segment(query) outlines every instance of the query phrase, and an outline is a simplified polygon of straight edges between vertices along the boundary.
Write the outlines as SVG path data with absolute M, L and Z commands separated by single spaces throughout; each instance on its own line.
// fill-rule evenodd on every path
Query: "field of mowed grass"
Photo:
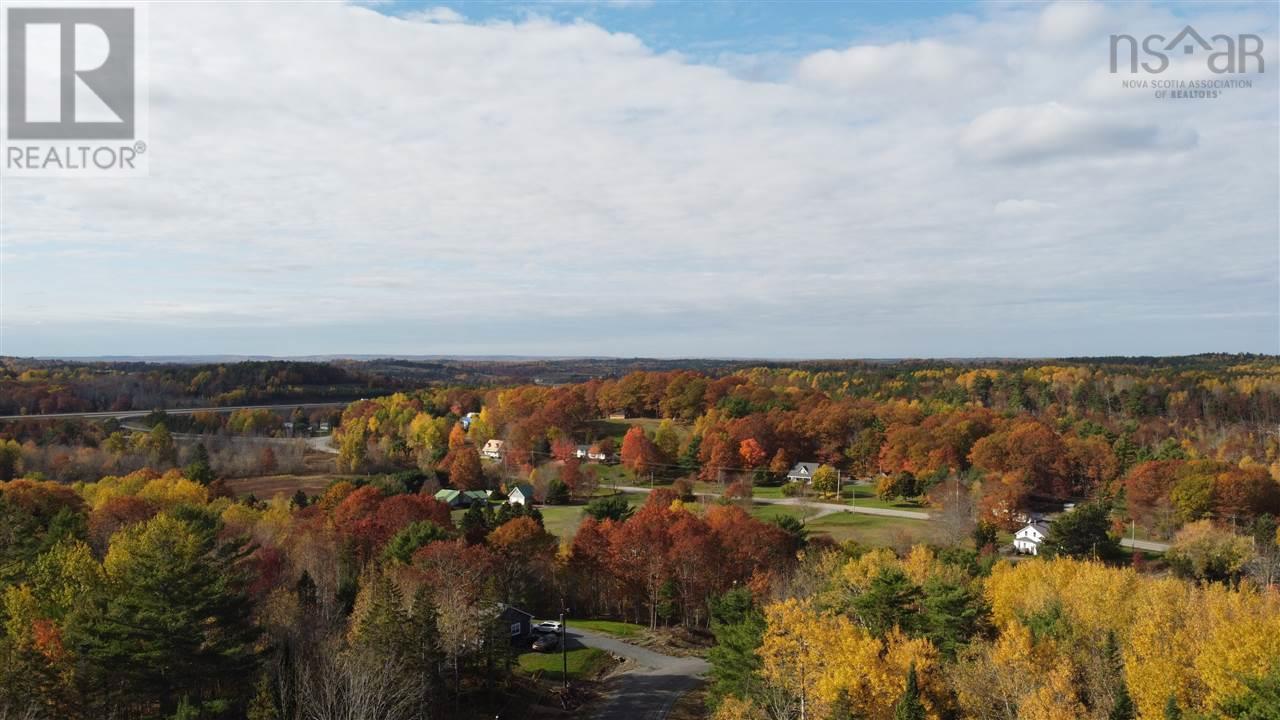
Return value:
M 566 651 L 569 680 L 593 678 L 607 668 L 613 662 L 609 654 L 601 649 L 584 647 Z M 517 664 L 521 671 L 530 675 L 541 673 L 545 679 L 559 681 L 564 680 L 562 652 L 558 651 L 543 653 L 529 651 L 521 654 L 517 658 Z
M 567 505 L 565 506 L 541 506 L 537 509 L 542 513 L 544 527 L 549 533 L 567 541 L 573 537 L 582 519 L 584 509 L 582 505 Z
M 567 623 L 570 629 L 577 628 L 625 639 L 637 637 L 645 628 L 637 624 L 611 620 L 577 620 L 570 618 Z
M 819 512 L 818 510 L 800 505 L 786 505 L 755 503 L 750 510 L 751 515 L 761 520 L 772 521 L 780 517 L 791 517 L 803 521 Z
M 937 542 L 940 528 L 928 521 L 860 514 L 851 512 L 841 512 L 828 515 L 806 522 L 806 527 L 811 534 L 824 533 L 837 542 L 855 541 L 862 544 L 884 546 L 890 545 Z

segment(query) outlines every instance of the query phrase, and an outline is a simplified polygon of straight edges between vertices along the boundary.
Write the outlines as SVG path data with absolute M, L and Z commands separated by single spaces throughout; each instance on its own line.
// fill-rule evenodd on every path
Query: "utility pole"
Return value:
M 567 673 L 567 627 L 566 623 L 567 609 L 565 605 L 564 598 L 560 601 L 562 606 L 560 614 L 560 626 L 562 658 L 562 676 L 563 686 L 566 690 L 569 685 Z

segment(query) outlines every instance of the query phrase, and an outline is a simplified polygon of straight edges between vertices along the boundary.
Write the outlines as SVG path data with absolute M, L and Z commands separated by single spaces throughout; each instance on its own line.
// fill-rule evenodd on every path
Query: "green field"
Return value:
M 572 680 L 595 677 L 612 662 L 608 653 L 595 648 L 577 648 L 567 652 L 568 677 Z M 560 681 L 564 679 L 562 670 L 564 661 L 559 651 L 544 653 L 530 651 L 517 656 L 517 664 L 521 671 L 529 675 L 541 673 L 548 680 Z
M 829 515 L 807 522 L 806 527 L 812 533 L 826 533 L 839 543 L 852 540 L 867 545 L 889 545 L 923 543 L 936 541 L 939 528 L 927 521 L 840 512 Z
M 579 628 L 624 639 L 638 636 L 644 627 L 631 623 L 609 620 L 575 620 L 571 618 L 567 624 L 570 628 Z
M 549 533 L 567 541 L 572 537 L 581 521 L 584 509 L 582 505 L 567 505 L 565 506 L 542 506 L 538 508 L 542 515 L 544 527 Z
M 756 503 L 750 510 L 751 515 L 761 520 L 772 521 L 780 517 L 788 516 L 802 521 L 816 514 L 818 510 L 798 505 L 784 505 Z

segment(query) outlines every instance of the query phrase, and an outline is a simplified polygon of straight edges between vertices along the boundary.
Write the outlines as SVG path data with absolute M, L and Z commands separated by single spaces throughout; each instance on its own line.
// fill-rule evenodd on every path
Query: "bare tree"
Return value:
M 400 657 L 348 651 L 336 653 L 320 651 L 299 665 L 300 712 L 302 720 L 413 720 L 422 694 L 420 674 Z

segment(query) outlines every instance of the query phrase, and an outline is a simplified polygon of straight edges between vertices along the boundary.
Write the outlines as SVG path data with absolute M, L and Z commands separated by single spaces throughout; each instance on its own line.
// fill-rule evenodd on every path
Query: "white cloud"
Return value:
M 1138 121 L 1099 111 L 1089 111 L 1056 103 L 1048 103 L 1034 106 L 994 108 L 975 118 L 962 132 L 959 139 L 961 151 L 976 159 L 999 162 L 1041 162 L 1061 157 L 1113 157 L 1120 153 L 1184 151 L 1195 146 L 1198 136 L 1190 129 L 1170 129 L 1151 121 Z
M 1106 7 L 1099 3 L 1060 0 L 1046 7 L 1039 17 L 1037 25 L 1037 35 L 1040 41 L 1055 46 L 1074 44 L 1083 40 L 1096 39 L 1104 33 L 1099 32 L 1104 25 L 1108 15 Z
M 465 22 L 466 18 L 457 11 L 445 6 L 437 6 L 405 13 L 402 17 L 406 20 L 431 23 L 454 23 Z
M 0 353 L 221 352 L 510 352 L 733 355 L 1063 354 L 1266 348 L 1277 343 L 1275 171 L 1277 107 L 1274 74 L 1217 101 L 1167 103 L 1127 91 L 1116 97 L 1098 91 L 1105 60 L 1082 20 L 1001 7 L 919 39 L 821 51 L 796 60 L 769 56 L 739 63 L 767 82 L 649 48 L 639 38 L 583 22 L 467 23 L 438 7 L 414 23 L 343 4 L 169 4 L 151 9 L 151 177 L 125 183 L 8 180 L 4 184 L 4 345 Z M 1158 9 L 1131 21 L 1158 30 L 1168 18 Z M 1046 25 L 1066 33 L 1051 47 L 1040 33 Z M 1198 322 L 1216 312 L 1238 321 Z
M 1014 217 L 1035 215 L 1058 207 L 1055 203 L 1041 201 L 1033 199 L 1005 199 L 996 203 L 993 209 L 994 214 L 998 216 Z

